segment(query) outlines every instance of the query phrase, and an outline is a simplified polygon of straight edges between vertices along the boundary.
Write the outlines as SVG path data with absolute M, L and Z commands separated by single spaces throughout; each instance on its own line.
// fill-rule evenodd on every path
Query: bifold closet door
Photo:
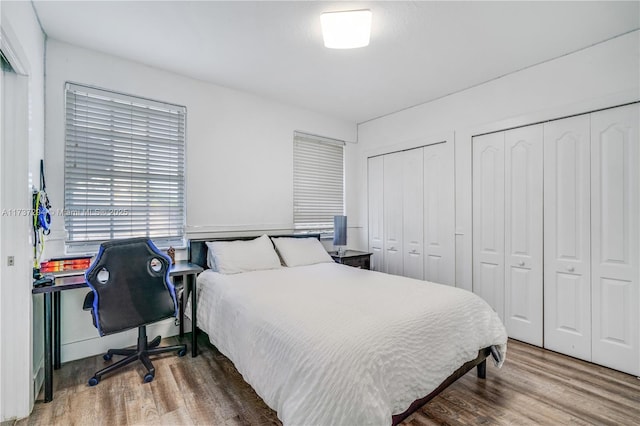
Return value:
M 448 142 L 424 146 L 424 185 L 424 279 L 433 282 L 455 286 L 455 217 L 454 160 L 453 144 Z
M 500 318 L 504 320 L 504 279 L 505 263 L 504 240 L 504 188 L 504 132 L 474 137 L 472 142 L 473 162 L 473 291 L 485 300 L 498 314 Z
M 591 113 L 591 182 L 592 326 L 592 361 L 635 375 L 640 375 L 640 291 L 639 287 L 640 239 L 640 148 L 639 129 L 640 113 L 638 104 Z
M 402 172 L 402 185 L 403 201 L 402 207 L 403 217 L 403 270 L 405 276 L 423 280 L 423 174 L 423 147 L 400 152 L 403 161 Z
M 544 128 L 544 332 L 544 347 L 562 353 L 586 360 L 591 362 L 591 311 L 590 184 L 590 118 L 588 114 L 545 123 Z
M 383 155 L 383 207 L 384 253 L 383 258 L 384 272 L 396 275 L 403 275 L 404 270 L 403 265 L 403 189 L 402 191 L 404 157 L 402 152 Z
M 384 241 L 383 238 L 384 233 L 383 222 L 384 207 L 383 204 L 383 184 L 384 180 L 383 167 L 383 156 L 368 158 L 368 198 L 369 250 L 372 254 L 371 259 L 371 269 L 377 271 L 384 271 L 383 266 Z
M 505 132 L 505 279 L 505 324 L 510 337 L 535 345 L 542 346 L 543 336 L 543 212 L 543 125 L 533 125 Z

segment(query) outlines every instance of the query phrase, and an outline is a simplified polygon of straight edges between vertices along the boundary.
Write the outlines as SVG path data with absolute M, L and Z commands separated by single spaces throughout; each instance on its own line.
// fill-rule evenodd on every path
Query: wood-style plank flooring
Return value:
M 67 363 L 55 372 L 54 399 L 51 403 L 42 403 L 42 393 L 30 417 L 17 421 L 16 425 L 192 425 L 257 425 L 280 424 L 275 412 L 268 408 L 236 370 L 232 363 L 207 342 L 206 336 L 200 339 L 200 355 L 194 359 L 189 354 L 182 358 L 170 355 L 155 359 L 156 379 L 150 384 L 141 383 L 145 371 L 140 363 L 134 363 L 118 373 L 106 377 L 95 387 L 86 386 L 87 380 L 104 364 L 101 355 Z M 506 364 L 499 371 L 489 361 L 486 380 L 478 379 L 473 370 L 404 421 L 403 425 L 537 425 L 594 424 L 629 425 L 640 424 L 640 382 L 638 378 L 515 341 L 509 340 Z M 174 344 L 179 338 L 169 338 L 162 344 Z M 187 335 L 183 340 L 189 342 Z

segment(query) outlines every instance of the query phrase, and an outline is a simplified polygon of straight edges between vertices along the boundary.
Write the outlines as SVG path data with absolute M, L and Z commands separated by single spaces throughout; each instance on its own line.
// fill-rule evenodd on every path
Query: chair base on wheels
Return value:
M 186 344 L 172 346 L 158 347 L 161 339 L 159 335 L 150 342 L 147 341 L 146 326 L 140 326 L 138 329 L 137 349 L 111 349 L 102 357 L 106 361 L 110 360 L 113 355 L 122 355 L 126 357 L 117 362 L 97 372 L 88 381 L 89 386 L 96 386 L 100 381 L 102 376 L 127 365 L 136 360 L 140 360 L 147 370 L 147 374 L 143 377 L 145 383 L 151 382 L 155 376 L 155 369 L 148 356 L 169 352 L 177 351 L 177 354 L 180 358 L 186 354 Z

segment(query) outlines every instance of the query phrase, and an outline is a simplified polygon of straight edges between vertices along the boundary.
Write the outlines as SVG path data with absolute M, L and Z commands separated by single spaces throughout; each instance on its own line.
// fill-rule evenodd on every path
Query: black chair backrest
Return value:
M 84 275 L 94 294 L 92 310 L 96 326 L 101 336 L 137 327 L 177 315 L 177 307 L 175 289 L 169 279 L 170 262 L 168 257 L 158 250 L 148 237 L 108 241 L 102 244 L 94 262 Z

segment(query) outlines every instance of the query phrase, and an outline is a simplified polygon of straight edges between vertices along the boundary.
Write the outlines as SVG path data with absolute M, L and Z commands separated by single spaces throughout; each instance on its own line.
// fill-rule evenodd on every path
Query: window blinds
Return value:
M 182 107 L 84 86 L 69 83 L 65 85 L 66 117 L 64 212 L 68 248 L 70 252 L 93 251 L 104 240 L 141 236 L 151 237 L 158 246 L 183 245 L 185 222 L 185 131 L 186 109 Z
M 294 182 L 294 229 L 333 229 L 333 216 L 344 214 L 344 142 L 301 133 L 294 132 L 294 154 L 293 158 Z

